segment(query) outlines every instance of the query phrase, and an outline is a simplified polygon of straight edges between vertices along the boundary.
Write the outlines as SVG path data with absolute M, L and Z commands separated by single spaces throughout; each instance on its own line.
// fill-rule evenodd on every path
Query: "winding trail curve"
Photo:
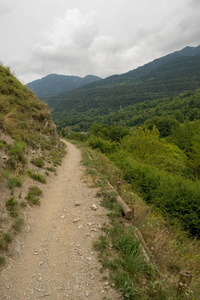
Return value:
M 58 175 L 50 178 L 47 185 L 43 189 L 43 195 L 40 207 L 31 208 L 26 217 L 24 230 L 17 236 L 17 240 L 14 244 L 12 252 L 7 264 L 0 274 L 0 299 L 13 300 L 32 299 L 46 299 L 50 300 L 65 299 L 81 300 L 86 299 L 119 299 L 119 296 L 115 290 L 109 287 L 108 282 L 102 281 L 102 275 L 99 271 L 100 265 L 96 256 L 92 249 L 92 242 L 101 232 L 100 227 L 107 219 L 106 214 L 106 210 L 100 206 L 98 200 L 95 196 L 96 190 L 88 187 L 82 180 L 84 168 L 80 165 L 81 155 L 80 151 L 73 145 L 67 142 L 68 152 L 61 166 L 57 170 Z M 90 209 L 94 203 L 98 210 Z M 108 275 L 104 272 L 103 276 Z

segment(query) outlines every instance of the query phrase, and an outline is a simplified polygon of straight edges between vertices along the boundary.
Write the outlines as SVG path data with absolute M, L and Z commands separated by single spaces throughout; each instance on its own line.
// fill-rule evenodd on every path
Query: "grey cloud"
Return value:
M 3 16 L 8 14 L 11 13 L 12 9 L 5 1 L 1 1 L 0 4 L 0 16 Z

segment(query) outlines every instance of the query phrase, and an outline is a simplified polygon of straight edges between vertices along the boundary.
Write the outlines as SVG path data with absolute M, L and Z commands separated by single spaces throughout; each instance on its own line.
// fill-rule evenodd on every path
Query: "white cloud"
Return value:
M 49 0 L 31 0 L 27 1 L 21 0 L 20 4 L 25 6 L 25 10 L 18 9 L 15 0 L 10 0 L 13 4 L 12 18 L 4 18 L 4 23 L 0 21 L 0 26 L 4 25 L 5 35 L 0 34 L 0 38 L 5 41 L 0 50 L 2 56 L 7 58 L 6 64 L 14 68 L 19 77 L 27 82 L 52 73 L 83 76 L 88 74 L 92 74 L 104 77 L 119 73 L 123 73 L 159 57 L 187 46 L 194 46 L 199 44 L 200 26 L 199 11 L 196 7 L 200 2 L 193 0 L 163 0 L 159 1 L 153 0 L 126 0 L 126 6 L 122 0 L 95 0 L 91 1 L 85 0 L 84 6 L 82 0 L 67 0 L 51 0 L 51 4 L 47 7 Z M 35 12 L 36 6 L 39 11 Z

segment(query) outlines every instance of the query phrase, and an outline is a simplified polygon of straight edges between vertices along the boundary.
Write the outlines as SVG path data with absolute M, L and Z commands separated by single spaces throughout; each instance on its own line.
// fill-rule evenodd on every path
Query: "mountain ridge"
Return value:
M 75 76 L 71 75 L 49 74 L 48 75 L 40 79 L 38 79 L 28 83 L 27 86 L 30 90 L 34 92 L 39 98 L 57 94 L 64 92 L 67 92 L 80 87 L 82 86 L 101 79 L 100 77 L 93 75 L 87 75 L 84 77 Z

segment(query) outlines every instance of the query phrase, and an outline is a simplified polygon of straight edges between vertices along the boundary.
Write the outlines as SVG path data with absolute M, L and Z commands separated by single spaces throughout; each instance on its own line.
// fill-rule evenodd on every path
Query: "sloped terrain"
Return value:
M 87 84 L 100 80 L 102 78 L 92 75 L 88 75 L 83 78 L 78 76 L 61 75 L 55 74 L 51 74 L 44 77 L 42 78 L 31 82 L 27 84 L 27 87 L 35 93 L 39 98 L 60 93 L 66 92 L 80 87 Z
M 60 164 L 65 152 L 65 147 L 57 135 L 55 125 L 51 119 L 50 114 L 45 104 L 39 101 L 36 96 L 25 87 L 13 76 L 8 68 L 0 66 L 0 192 L 0 264 L 5 263 L 5 257 L 9 249 L 9 245 L 17 232 L 20 231 L 23 225 L 23 212 L 30 206 L 40 203 L 40 197 L 43 191 L 38 187 L 38 183 L 45 184 L 51 172 L 56 172 L 56 166 Z
M 70 92 L 52 96 L 43 99 L 49 106 L 53 110 L 52 115 L 56 123 L 60 129 L 66 126 L 79 125 L 78 131 L 87 131 L 90 126 L 94 123 L 96 118 L 108 115 L 108 114 L 120 112 L 120 110 L 128 106 L 151 101 L 168 97 L 173 97 L 183 92 L 197 90 L 200 86 L 200 56 L 199 52 L 200 47 L 192 48 L 189 47 L 154 61 L 137 69 L 121 75 L 112 76 L 85 86 Z

